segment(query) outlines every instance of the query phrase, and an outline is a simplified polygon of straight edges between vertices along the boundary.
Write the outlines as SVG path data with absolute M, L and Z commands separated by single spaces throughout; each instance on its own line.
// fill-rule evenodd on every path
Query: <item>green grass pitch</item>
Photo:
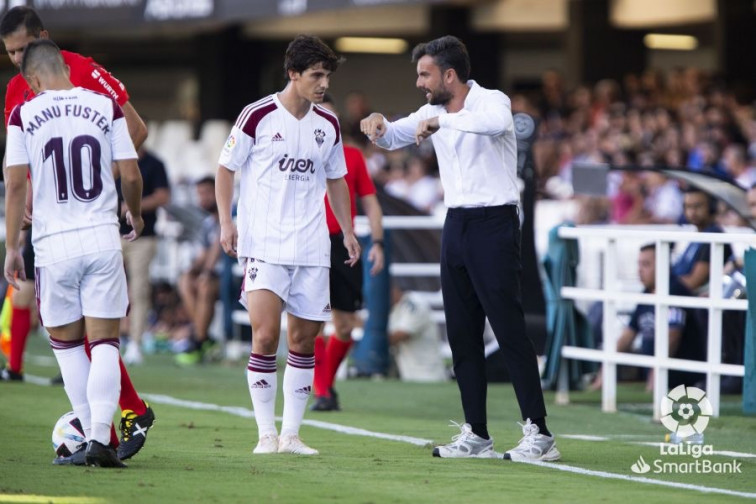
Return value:
M 183 369 L 174 366 L 169 356 L 149 356 L 146 365 L 130 369 L 139 393 L 155 397 L 153 404 L 158 419 L 143 450 L 122 470 L 54 466 L 50 435 L 56 419 L 70 409 L 63 388 L 0 382 L 0 503 L 240 503 L 516 503 L 520 502 L 589 503 L 636 502 L 645 503 L 743 502 L 756 497 L 756 419 L 740 414 L 739 397 L 725 397 L 721 417 L 711 420 L 705 439 L 718 452 L 738 452 L 703 457 L 715 462 L 740 461 L 742 474 L 634 474 L 629 468 L 641 455 L 647 462 L 659 458 L 672 462 L 694 461 L 691 456 L 659 456 L 659 448 L 638 443 L 663 440 L 665 428 L 650 421 L 651 397 L 637 384 L 620 386 L 621 411 L 616 414 L 601 414 L 599 394 L 572 392 L 570 406 L 554 406 L 553 394 L 547 394 L 549 428 L 556 434 L 563 459 L 556 464 L 572 472 L 499 460 L 450 460 L 431 457 L 432 445 L 420 446 L 406 442 L 347 434 L 310 425 L 301 428 L 302 439 L 322 453 L 317 457 L 252 456 L 257 431 L 253 419 L 242 416 L 252 408 L 246 385 L 244 363 Z M 456 384 L 409 384 L 396 381 L 349 380 L 337 383 L 343 412 L 307 413 L 305 418 L 374 432 L 446 442 L 459 431 L 448 426 L 450 420 L 463 421 Z M 520 437 L 518 408 L 510 384 L 498 384 L 489 386 L 489 429 L 498 452 L 513 447 Z M 42 338 L 32 336 L 28 354 L 48 358 L 26 361 L 27 374 L 51 377 L 57 373 L 51 352 Z M 571 438 L 566 435 L 598 436 L 607 440 L 597 441 Z M 677 487 L 654 485 L 642 479 L 683 484 Z M 205 408 L 215 405 L 238 409 L 190 409 L 187 402 Z M 160 395 L 184 401 L 178 405 L 165 403 Z

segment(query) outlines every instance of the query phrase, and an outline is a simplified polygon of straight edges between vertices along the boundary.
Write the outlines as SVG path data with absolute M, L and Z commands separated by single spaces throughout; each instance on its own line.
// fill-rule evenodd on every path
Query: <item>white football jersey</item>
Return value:
M 306 116 L 298 120 L 283 107 L 274 93 L 246 107 L 240 115 L 220 155 L 219 164 L 231 170 L 242 172 L 237 215 L 238 241 L 238 255 L 284 265 L 330 267 L 330 242 L 325 216 L 324 198 L 327 179 L 341 178 L 347 173 L 338 120 L 334 114 L 317 105 L 312 105 Z
M 111 164 L 115 160 L 136 159 L 137 155 L 129 135 L 123 112 L 118 104 L 108 96 L 80 88 L 47 91 L 16 107 L 9 118 L 6 150 L 6 166 L 29 165 L 33 190 L 33 235 L 37 266 L 53 262 L 52 256 L 62 257 L 48 238 L 72 233 L 77 236 L 112 235 L 112 230 L 83 234 L 77 231 L 114 225 L 117 235 L 118 221 L 117 216 L 118 204 Z M 94 241 L 75 247 L 85 254 L 90 245 L 90 250 L 104 248 Z M 66 257 L 79 254 L 66 253 Z

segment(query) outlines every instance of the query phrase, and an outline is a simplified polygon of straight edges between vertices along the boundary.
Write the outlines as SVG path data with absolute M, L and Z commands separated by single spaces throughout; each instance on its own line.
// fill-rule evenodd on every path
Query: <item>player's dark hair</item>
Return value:
M 654 243 L 649 243 L 642 246 L 641 245 L 640 252 L 651 251 L 656 251 L 656 244 Z
M 45 71 L 55 74 L 60 73 L 64 73 L 66 67 L 58 46 L 52 41 L 48 39 L 36 39 L 28 44 L 24 51 L 20 69 L 23 76 L 26 77 L 31 73 L 41 71 Z
M 318 37 L 309 35 L 298 35 L 288 46 L 285 54 L 284 65 L 285 78 L 289 80 L 289 70 L 301 73 L 310 68 L 322 62 L 323 68 L 332 72 L 336 70 L 340 64 L 344 61 L 344 58 L 337 56 L 331 48 Z
M 34 9 L 24 6 L 18 6 L 9 9 L 0 21 L 0 38 L 4 38 L 18 30 L 22 26 L 26 28 L 28 34 L 38 38 L 44 29 L 45 29 L 39 16 Z
M 198 186 L 208 184 L 215 186 L 215 178 L 211 176 L 205 176 L 196 181 L 195 185 Z
M 460 81 L 465 82 L 469 79 L 471 68 L 469 55 L 463 42 L 459 39 L 453 36 L 448 35 L 425 43 L 418 44 L 412 51 L 412 62 L 415 63 L 422 57 L 427 55 L 432 57 L 436 65 L 438 65 L 443 72 L 449 69 L 454 69 Z

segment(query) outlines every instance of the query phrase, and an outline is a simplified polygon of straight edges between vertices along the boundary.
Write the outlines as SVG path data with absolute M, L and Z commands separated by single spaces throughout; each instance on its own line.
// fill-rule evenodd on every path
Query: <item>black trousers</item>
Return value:
M 486 407 L 487 385 L 483 337 L 485 317 L 488 317 L 504 357 L 515 391 L 523 419 L 545 417 L 546 413 L 534 346 L 527 336 L 521 298 L 521 265 L 519 220 L 517 207 L 511 205 L 475 208 L 453 208 L 448 210 L 442 234 L 441 267 L 441 281 L 449 344 L 452 351 L 454 369 L 460 391 L 466 423 L 483 423 L 487 422 Z

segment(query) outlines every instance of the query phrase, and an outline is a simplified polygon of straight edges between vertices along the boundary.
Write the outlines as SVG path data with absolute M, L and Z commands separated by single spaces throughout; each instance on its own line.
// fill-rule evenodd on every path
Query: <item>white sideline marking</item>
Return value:
M 28 355 L 24 357 L 26 361 L 32 364 L 44 367 L 57 367 L 57 360 L 53 357 L 48 356 L 44 355 Z
M 433 442 L 431 440 L 401 435 L 397 435 L 375 432 L 363 429 L 321 421 L 304 419 L 302 423 L 306 425 L 350 435 L 356 435 L 403 442 L 420 446 L 425 446 Z M 246 418 L 254 418 L 254 412 L 248 408 L 238 407 L 227 407 L 214 404 L 183 400 L 164 395 L 152 394 L 140 394 L 149 401 L 159 404 L 164 404 L 198 410 L 219 411 Z M 278 416 L 276 420 L 282 420 Z
M 605 441 L 609 440 L 609 438 L 601 436 L 588 435 L 576 434 L 560 434 L 559 437 L 570 439 L 582 440 L 587 441 Z
M 36 385 L 47 386 L 51 386 L 51 379 L 33 375 L 24 374 L 24 381 Z
M 592 470 L 560 463 L 535 461 L 533 462 L 519 461 L 514 463 L 521 463 L 589 476 L 612 479 L 677 488 L 711 494 L 717 494 L 756 499 L 756 493 L 743 492 L 720 488 L 659 480 L 643 477 Z M 254 418 L 254 412 L 247 408 L 222 406 L 215 404 L 184 400 L 161 394 L 140 394 L 145 398 L 157 404 L 164 404 L 198 410 L 219 411 L 246 418 Z M 432 443 L 432 440 L 374 432 L 363 429 L 339 425 L 326 422 L 309 420 L 304 419 L 303 424 L 315 427 L 352 435 L 358 435 L 402 442 L 423 446 Z M 738 456 L 755 456 L 752 454 L 738 454 Z M 718 454 L 733 453 L 737 452 L 719 452 Z M 43 383 L 49 385 L 49 380 Z

